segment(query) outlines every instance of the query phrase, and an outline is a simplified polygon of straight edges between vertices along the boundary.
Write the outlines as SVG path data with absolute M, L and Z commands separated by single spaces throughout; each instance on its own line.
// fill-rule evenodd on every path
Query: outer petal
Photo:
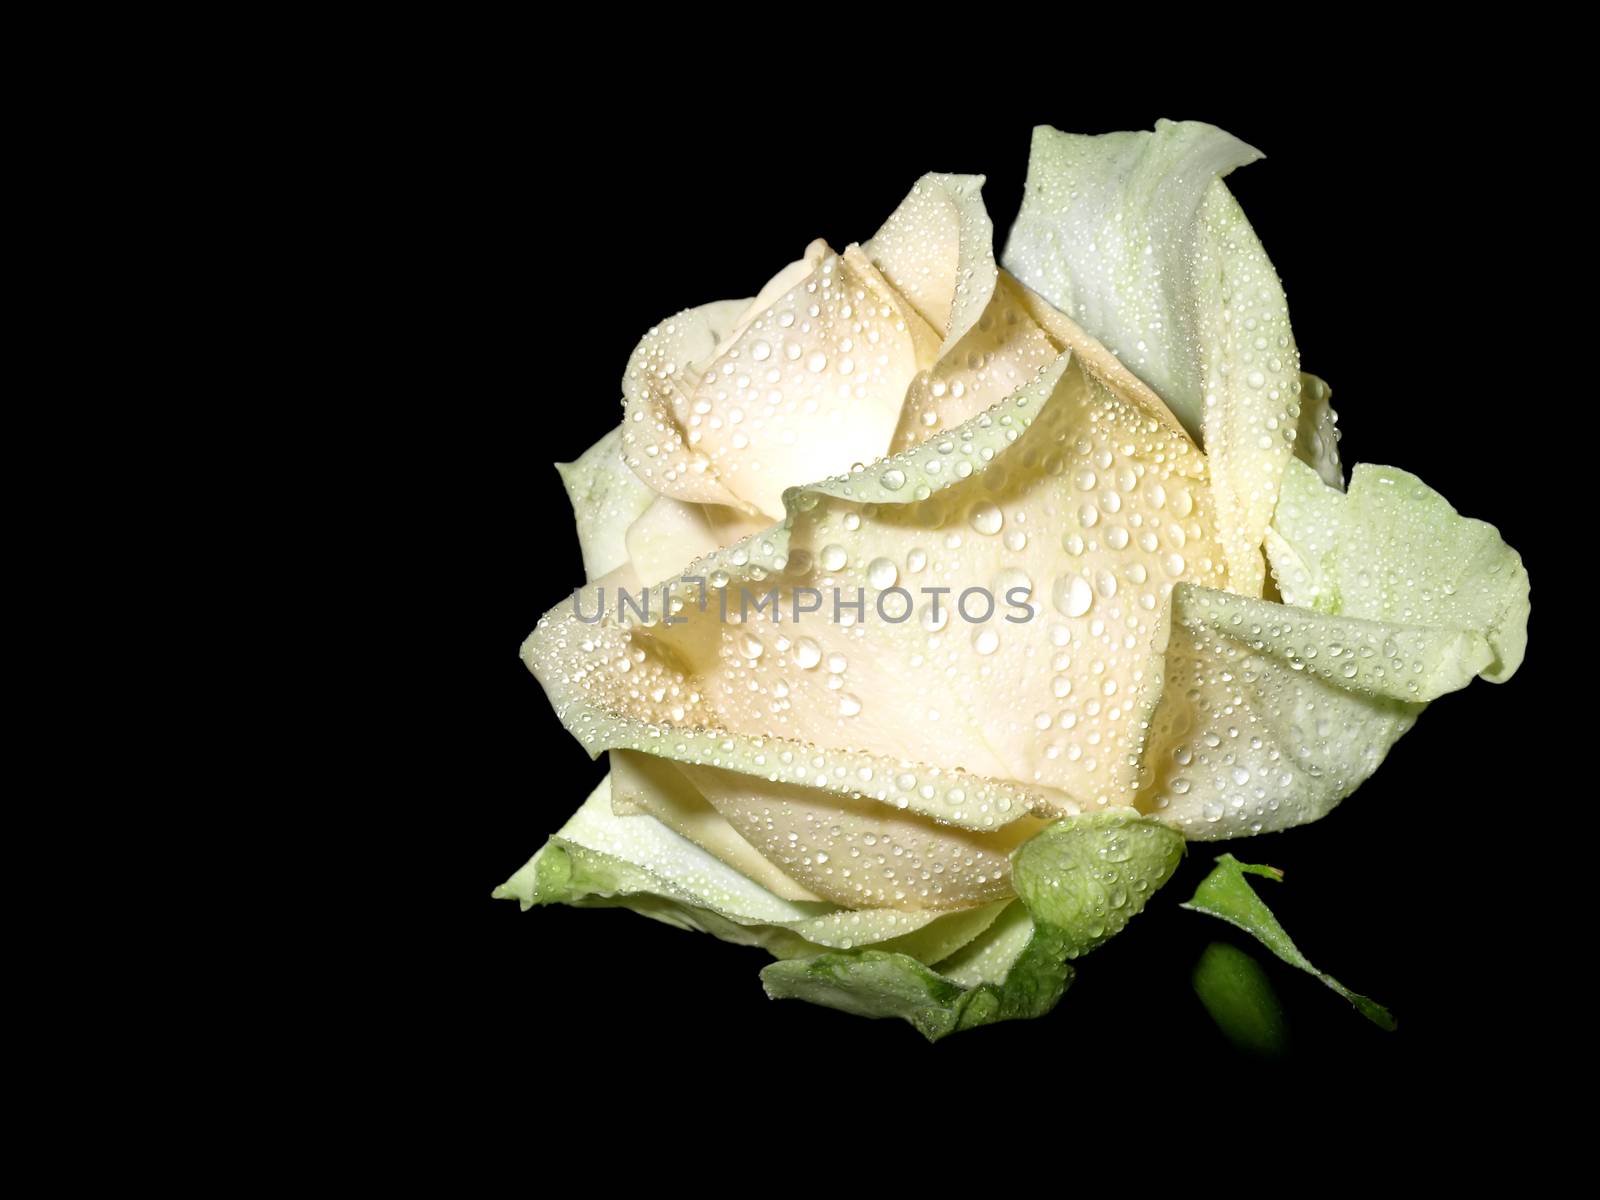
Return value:
M 1269 544 L 1275 576 L 1285 601 L 1328 613 L 1463 634 L 1482 640 L 1490 652 L 1483 677 L 1499 683 L 1515 672 L 1525 653 L 1530 584 L 1519 555 L 1502 541 L 1494 526 L 1458 515 L 1446 500 L 1415 476 L 1395 468 L 1357 464 L 1348 495 L 1324 485 L 1311 470 L 1296 462 L 1288 474 L 1274 525 L 1277 536 Z
M 593 581 L 629 561 L 624 532 L 651 504 L 656 495 L 621 460 L 621 430 L 612 429 L 575 462 L 555 464 L 573 508 L 587 579 Z
M 612 805 L 617 814 L 645 813 L 754 882 L 786 900 L 820 902 L 824 898 L 798 884 L 769 859 L 762 856 L 706 798 L 671 760 L 631 751 L 611 751 Z
M 1011 898 L 1009 853 L 1041 827 L 1033 820 L 1016 821 L 993 833 L 980 833 L 934 822 L 921 815 L 892 810 L 869 798 L 844 798 L 801 785 L 762 780 L 747 774 L 686 764 L 679 769 L 721 815 L 768 860 L 816 894 L 850 908 L 950 909 Z
M 1193 434 L 1203 434 L 1233 591 L 1258 596 L 1265 578 L 1259 549 L 1275 503 L 1279 479 L 1294 442 L 1300 377 L 1283 292 L 1269 261 L 1220 176 L 1260 156 L 1250 147 L 1208 124 L 1163 122 L 1151 133 L 1121 133 L 1095 137 L 1065 134 L 1044 126 L 1035 130 L 1025 198 L 1003 257 L 1004 265 L 1102 341 L 1160 394 Z
M 1519 558 L 1489 525 L 1461 517 L 1418 479 L 1393 469 L 1357 465 L 1348 496 L 1323 484 L 1312 468 L 1297 461 L 1289 466 L 1276 524 L 1267 543 L 1285 605 L 1198 588 L 1176 589 L 1166 664 L 1166 687 L 1153 721 L 1140 806 L 1195 838 L 1220 838 L 1292 827 L 1321 817 L 1372 773 L 1430 700 L 1468 684 L 1476 674 L 1497 682 L 1513 673 L 1527 644 L 1528 580 Z
M 619 815 L 614 811 L 609 775 L 551 841 L 495 893 L 496 897 L 519 900 L 524 908 L 546 903 L 621 904 L 659 920 L 742 944 L 762 945 L 781 958 L 870 945 L 932 963 L 946 958 L 985 933 L 1007 906 L 1002 902 L 952 913 L 838 909 L 829 904 L 789 902 L 769 892 L 647 814 Z
M 1301 373 L 1300 411 L 1294 452 L 1296 458 L 1312 467 L 1327 486 L 1343 491 L 1344 479 L 1338 448 L 1337 413 L 1331 408 L 1331 389 L 1327 383 L 1314 375 Z

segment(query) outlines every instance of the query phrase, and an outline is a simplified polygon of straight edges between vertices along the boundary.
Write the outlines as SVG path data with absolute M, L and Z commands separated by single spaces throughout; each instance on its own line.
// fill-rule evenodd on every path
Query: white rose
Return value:
M 1184 843 L 1281 829 L 1320 818 L 1370 774 L 1428 701 L 1472 679 L 1506 679 L 1522 659 L 1528 603 L 1527 572 L 1490 526 L 1461 517 L 1416 478 L 1391 468 L 1358 466 L 1344 493 L 1326 385 L 1301 373 L 1279 280 L 1221 176 L 1256 153 L 1210 125 L 1163 123 L 1155 132 L 1090 138 L 1037 130 L 1023 208 L 999 270 L 977 176 L 926 175 L 872 239 L 838 253 L 816 241 L 754 298 L 689 309 L 647 333 L 626 368 L 622 426 L 562 470 L 577 518 L 589 586 L 544 616 L 522 652 L 565 725 L 592 754 L 611 750 L 611 775 L 550 844 L 497 893 L 530 903 L 618 900 L 657 918 L 773 950 L 767 989 L 873 1015 L 904 1015 L 929 1035 L 1050 1008 L 1072 975 L 1067 962 L 1117 932 L 1171 873 Z M 1261 929 L 1249 891 L 1195 905 Z

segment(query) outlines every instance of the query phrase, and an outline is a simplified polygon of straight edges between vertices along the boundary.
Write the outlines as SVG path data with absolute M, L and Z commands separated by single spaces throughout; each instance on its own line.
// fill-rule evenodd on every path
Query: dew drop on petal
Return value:
M 808 637 L 801 637 L 794 644 L 794 658 L 797 665 L 804 670 L 814 669 L 820 662 L 822 657 L 821 646 L 813 639 Z
M 991 502 L 984 501 L 974 505 L 969 514 L 969 520 L 972 527 L 981 534 L 990 535 L 998 533 L 1003 523 L 1003 516 L 998 506 Z
M 1052 592 L 1052 599 L 1058 610 L 1067 616 L 1075 618 L 1084 616 L 1091 609 L 1094 599 L 1093 591 L 1087 580 L 1080 576 L 1060 576 L 1055 582 Z

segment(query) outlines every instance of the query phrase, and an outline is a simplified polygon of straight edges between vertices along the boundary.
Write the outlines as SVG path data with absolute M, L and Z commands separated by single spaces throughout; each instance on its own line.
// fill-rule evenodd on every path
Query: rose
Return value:
M 772 950 L 768 992 L 912 1021 L 928 1036 L 1050 1008 L 1071 976 L 1070 960 L 1117 932 L 1171 873 L 1184 841 L 1243 836 L 1316 820 L 1365 779 L 1429 701 L 1477 676 L 1506 679 L 1525 649 L 1528 575 L 1491 526 L 1461 517 L 1413 475 L 1359 465 L 1344 492 L 1327 386 L 1300 372 L 1281 285 L 1221 176 L 1257 153 L 1212 126 L 1162 123 L 1155 132 L 1090 138 L 1037 130 L 1023 206 L 999 270 L 977 177 L 927 175 L 871 241 L 836 254 L 819 241 L 750 300 L 690 309 L 647 333 L 627 366 L 622 426 L 562 471 L 577 517 L 589 586 L 544 616 L 523 651 L 564 724 L 594 754 L 611 750 L 611 775 L 541 852 L 496 893 L 529 903 L 618 901 L 656 918 Z M 1310 970 L 1226 857 L 1191 905 L 1249 928 L 1282 956 Z M 967 590 L 1001 602 L 975 620 L 958 603 Z

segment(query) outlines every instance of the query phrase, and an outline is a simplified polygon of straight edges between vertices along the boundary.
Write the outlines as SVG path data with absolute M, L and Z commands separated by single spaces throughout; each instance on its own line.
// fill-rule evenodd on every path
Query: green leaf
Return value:
M 1281 1004 L 1264 970 L 1252 956 L 1225 942 L 1212 942 L 1203 951 L 1192 974 L 1193 987 L 1206 1010 L 1225 1037 L 1237 1050 L 1254 1057 L 1267 1059 L 1281 1056 L 1287 1045 L 1286 1023 Z
M 1164 826 L 1129 811 L 1086 814 L 1057 821 L 1018 848 L 1013 855 L 1012 882 L 1036 921 L 1060 932 L 1070 958 L 1083 955 L 1118 933 L 1174 872 L 1185 850 L 1183 836 Z
M 1367 1018 L 1386 1030 L 1394 1030 L 1397 1024 L 1387 1009 L 1364 995 L 1351 991 L 1330 975 L 1320 971 L 1301 953 L 1265 904 L 1250 886 L 1245 876 L 1251 873 L 1281 882 L 1282 872 L 1270 866 L 1242 863 L 1229 853 L 1216 859 L 1217 865 L 1200 884 L 1191 900 L 1181 907 L 1215 916 L 1252 935 L 1285 962 L 1315 976 L 1330 988 L 1346 998 Z
M 1052 1010 L 1074 975 L 1066 961 L 1069 943 L 1060 931 L 1032 923 L 1019 905 L 1012 905 L 1002 926 L 988 936 L 1001 942 L 1014 940 L 1017 930 L 1029 928 L 1029 938 L 1000 981 L 964 986 L 906 954 L 872 950 L 828 954 L 776 962 L 762 970 L 763 985 L 772 999 L 797 999 L 870 1018 L 898 1018 L 908 1021 L 931 1042 L 952 1033 L 1005 1020 L 1035 1018 Z

